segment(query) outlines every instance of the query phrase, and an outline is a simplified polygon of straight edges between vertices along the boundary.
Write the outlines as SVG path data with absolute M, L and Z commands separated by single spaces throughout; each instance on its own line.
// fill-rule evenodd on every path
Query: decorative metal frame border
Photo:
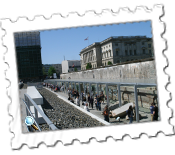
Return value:
M 113 137 L 107 137 L 106 140 L 101 141 L 97 141 L 96 138 L 90 138 L 88 142 L 82 143 L 81 144 L 79 140 L 75 139 L 69 144 L 63 144 L 61 141 L 57 140 L 53 146 L 46 146 L 46 144 L 42 142 L 36 147 L 28 148 L 27 144 L 23 144 L 20 148 L 11 148 L 11 144 L 14 133 L 10 132 L 9 124 L 12 117 L 8 112 L 9 107 L 11 100 L 9 96 L 7 96 L 7 89 L 11 83 L 5 77 L 6 71 L 9 63 L 4 62 L 4 55 L 7 50 L 7 47 L 3 45 L 2 39 L 5 35 L 5 30 L 1 28 L 0 24 L 0 54 L 3 54 L 0 58 L 0 74 L 3 76 L 0 80 L 0 125 L 5 125 L 9 127 L 0 127 L 0 151 L 30 151 L 28 152 L 38 151 L 98 151 L 102 152 L 107 151 L 169 151 L 175 151 L 175 137 L 174 133 L 171 135 L 166 135 L 162 132 L 158 132 L 155 136 L 148 137 L 147 135 L 142 133 L 138 138 L 132 138 L 127 134 L 122 137 L 122 139 L 113 139 Z M 94 2 L 89 2 L 91 6 L 89 10 L 87 8 L 86 2 L 76 4 L 72 2 L 56 2 L 55 4 L 48 2 L 34 2 L 30 3 L 26 2 L 0 2 L 0 19 L 4 19 L 9 18 L 13 22 L 17 21 L 18 17 L 27 17 L 28 20 L 33 20 L 35 16 L 42 15 L 47 19 L 51 17 L 53 13 L 54 14 L 59 14 L 63 17 L 67 16 L 66 12 L 77 12 L 80 16 L 84 15 L 84 12 L 89 11 L 93 11 L 97 14 L 102 13 L 98 10 L 108 10 L 110 9 L 107 2 L 106 3 Z M 175 24 L 175 3 L 161 3 L 163 6 L 163 14 L 159 19 L 165 23 L 165 31 L 160 35 L 166 39 L 166 49 L 162 51 L 167 58 L 168 64 L 164 70 L 166 74 L 170 74 L 169 78 L 169 82 L 166 86 L 166 89 L 170 91 L 175 91 L 175 78 L 172 77 L 175 75 L 174 66 L 170 64 L 175 60 L 174 54 L 175 50 L 175 36 L 174 38 L 175 29 L 173 24 Z M 116 2 L 112 4 L 111 11 L 115 13 L 122 7 L 127 7 L 131 11 L 135 10 L 137 6 L 141 6 L 145 7 L 145 4 L 141 3 L 133 2 Z M 174 95 L 172 92 L 170 93 L 171 99 L 167 103 L 168 107 L 172 109 L 172 115 L 168 121 L 173 125 L 173 131 L 175 131 L 175 103 L 173 99 Z M 159 5 L 160 3 L 151 2 L 146 5 L 147 9 L 152 9 L 152 5 Z

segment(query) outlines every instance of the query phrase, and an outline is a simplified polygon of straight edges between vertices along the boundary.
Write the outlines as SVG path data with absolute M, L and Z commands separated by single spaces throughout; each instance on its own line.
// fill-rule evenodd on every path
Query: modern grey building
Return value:
M 116 36 L 114 37 L 110 37 L 105 40 L 101 42 L 95 43 L 81 50 L 80 54 L 81 64 L 81 70 L 86 70 L 86 67 L 87 63 L 91 63 L 92 67 L 93 68 L 97 68 L 101 66 L 107 66 L 109 61 L 113 64 L 123 62 L 136 60 L 149 58 L 154 56 L 153 45 L 153 43 L 152 38 L 148 38 L 145 36 Z
M 40 32 L 36 31 L 31 31 L 33 32 L 24 32 L 14 33 L 15 45 L 16 49 L 16 53 L 18 69 L 18 75 L 20 79 L 27 80 L 27 81 L 31 80 L 35 80 L 42 79 L 43 77 L 42 68 L 41 49 L 40 36 Z
M 81 69 L 81 67 L 80 60 L 66 60 L 62 61 L 62 73 L 74 72 L 75 70 L 76 67 L 77 71 L 80 71 Z

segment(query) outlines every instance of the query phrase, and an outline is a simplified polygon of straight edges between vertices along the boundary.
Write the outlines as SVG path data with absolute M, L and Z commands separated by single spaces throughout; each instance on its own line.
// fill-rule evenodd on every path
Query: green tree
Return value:
M 56 73 L 56 71 L 54 67 L 52 66 L 51 66 L 48 71 L 48 74 L 49 76 L 53 76 L 53 73 Z
M 48 74 L 45 72 L 45 68 L 43 67 L 42 69 L 44 77 L 45 76 Z
M 112 62 L 110 61 L 108 61 L 108 65 L 112 65 Z
M 78 72 L 77 68 L 74 68 L 75 73 L 77 70 Z
M 92 67 L 91 63 L 87 63 L 86 69 L 91 69 Z

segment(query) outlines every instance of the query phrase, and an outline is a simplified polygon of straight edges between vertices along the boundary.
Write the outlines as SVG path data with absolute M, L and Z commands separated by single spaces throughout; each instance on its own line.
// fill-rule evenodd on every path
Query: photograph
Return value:
M 157 86 L 156 66 L 154 50 L 154 42 L 152 34 L 152 24 L 151 20 L 137 22 L 101 25 L 70 28 L 45 30 L 33 31 L 15 32 L 14 37 L 19 88 L 20 105 L 21 123 L 22 133 L 39 132 L 44 131 L 61 130 L 98 127 L 111 126 L 149 122 L 154 123 L 161 120 L 160 116 Z

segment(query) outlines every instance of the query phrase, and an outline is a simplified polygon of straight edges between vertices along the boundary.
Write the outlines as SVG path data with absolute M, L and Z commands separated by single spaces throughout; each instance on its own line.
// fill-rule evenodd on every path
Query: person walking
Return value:
M 154 107 L 152 102 L 150 107 L 151 117 L 151 121 L 153 121 L 153 111 Z
M 99 111 L 101 111 L 101 106 L 102 100 L 100 100 L 98 106 Z
M 153 121 L 158 121 L 158 108 L 154 102 L 153 104 L 154 108 L 153 109 Z
M 130 125 L 133 121 L 133 110 L 132 105 L 130 105 L 128 111 L 128 116 L 130 121 L 129 123 Z
M 103 112 L 104 118 L 105 121 L 109 122 L 109 112 L 108 105 L 106 105 Z

